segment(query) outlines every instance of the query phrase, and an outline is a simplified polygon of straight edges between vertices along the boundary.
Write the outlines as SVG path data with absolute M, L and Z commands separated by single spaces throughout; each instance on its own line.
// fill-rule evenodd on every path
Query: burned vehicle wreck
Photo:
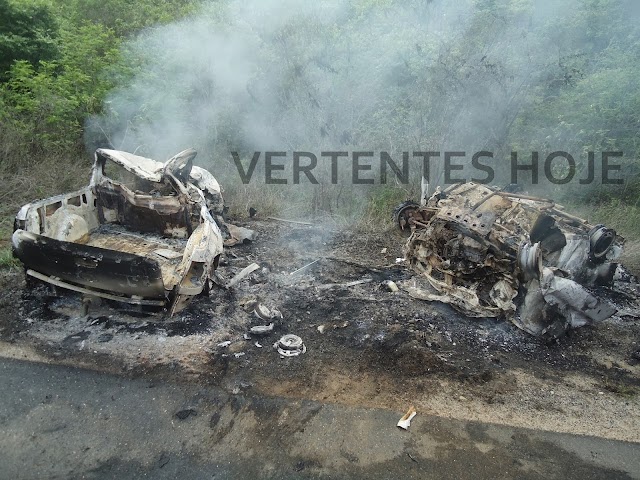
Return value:
M 569 214 L 551 200 L 510 192 L 469 182 L 456 184 L 434 194 L 420 205 L 408 200 L 394 210 L 394 219 L 402 229 L 410 229 L 411 233 L 404 250 L 406 260 L 419 275 L 404 287 L 412 297 L 432 301 L 445 302 L 470 317 L 504 317 L 530 334 L 551 339 L 559 337 L 568 329 L 604 320 L 616 312 L 614 305 L 602 297 L 602 293 L 623 270 L 616 261 L 622 251 L 623 240 L 616 232 L 601 225 L 591 225 L 585 220 Z
M 215 217 L 222 223 L 223 200 L 218 183 L 209 172 L 192 164 L 197 151 L 190 149 L 179 153 L 164 163 L 122 151 L 97 149 L 90 184 L 80 190 L 24 205 L 16 216 L 12 241 L 14 254 L 24 265 L 27 276 L 66 289 L 121 302 L 146 306 L 167 308 L 171 315 L 179 311 L 194 297 L 208 290 L 209 281 L 223 251 L 223 235 Z

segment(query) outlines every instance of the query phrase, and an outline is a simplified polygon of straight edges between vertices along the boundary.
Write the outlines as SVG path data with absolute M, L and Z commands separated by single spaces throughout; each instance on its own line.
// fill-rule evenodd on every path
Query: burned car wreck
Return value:
M 504 317 L 530 334 L 551 339 L 559 337 L 568 329 L 604 320 L 616 312 L 614 305 L 599 295 L 623 271 L 616 261 L 622 251 L 623 240 L 616 232 L 601 225 L 591 225 L 587 221 L 567 213 L 553 201 L 506 191 L 469 182 L 456 184 L 434 194 L 420 205 L 408 200 L 394 210 L 394 219 L 402 229 L 411 229 L 411 235 L 404 249 L 406 259 L 419 276 L 404 287 L 412 297 L 432 301 L 445 302 L 470 317 Z
M 122 151 L 97 149 L 89 186 L 80 190 L 24 205 L 16 216 L 12 241 L 14 255 L 24 264 L 27 276 L 66 289 L 125 303 L 167 308 L 171 315 L 182 309 L 193 297 L 208 291 L 209 282 L 223 251 L 223 229 L 227 229 L 222 219 L 224 205 L 219 184 L 209 172 L 192 164 L 197 151 L 190 149 L 179 153 L 164 163 Z

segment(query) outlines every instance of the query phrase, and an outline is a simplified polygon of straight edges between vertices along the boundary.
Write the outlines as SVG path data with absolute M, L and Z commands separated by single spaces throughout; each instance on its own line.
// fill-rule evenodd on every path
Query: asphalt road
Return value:
M 129 379 L 74 368 L 0 359 L 0 479 L 116 479 L 138 478 L 169 479 L 344 478 L 381 479 L 476 479 L 595 479 L 640 478 L 640 445 L 600 439 L 452 420 L 417 414 L 408 432 L 395 427 L 401 412 L 252 396 L 250 386 L 240 386 L 230 393 L 215 387 L 173 384 L 154 378 Z

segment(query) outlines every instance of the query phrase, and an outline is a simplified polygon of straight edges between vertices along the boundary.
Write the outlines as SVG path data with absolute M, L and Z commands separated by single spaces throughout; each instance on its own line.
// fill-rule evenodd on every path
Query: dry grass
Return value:
M 28 202 L 73 190 L 88 183 L 91 163 L 87 158 L 62 158 L 53 156 L 37 163 L 25 161 L 16 167 L 9 169 L 6 165 L 0 166 L 0 210 L 0 249 L 4 249 L 10 244 L 10 236 L 13 230 L 13 220 L 20 207 Z
M 88 183 L 91 161 L 85 158 L 64 158 L 53 156 L 38 162 L 26 160 L 17 165 L 1 165 L 0 170 L 0 212 L 0 270 L 19 268 L 19 263 L 12 255 L 10 238 L 13 230 L 13 222 L 16 214 L 21 206 L 32 201 L 73 190 Z
M 252 184 L 244 185 L 224 184 L 226 188 L 224 194 L 225 202 L 231 206 L 231 215 L 237 217 L 245 217 L 250 207 L 256 208 L 260 217 L 276 216 L 284 218 L 314 222 L 340 229 L 348 228 L 363 231 L 379 231 L 390 227 L 392 212 L 395 206 L 407 199 L 419 197 L 419 190 L 394 186 L 309 185 L 305 186 Z
M 10 247 L 5 247 L 0 250 L 0 269 L 4 270 L 5 269 L 16 269 L 16 270 L 20 268 L 20 262 L 15 258 L 14 258 Z
M 573 210 L 580 216 L 587 219 L 592 223 L 597 224 L 602 224 L 614 229 L 626 239 L 621 262 L 636 275 L 640 275 L 640 207 L 636 205 L 630 205 L 615 201 L 612 202 L 596 206 L 575 206 L 572 208 L 568 207 L 569 210 Z

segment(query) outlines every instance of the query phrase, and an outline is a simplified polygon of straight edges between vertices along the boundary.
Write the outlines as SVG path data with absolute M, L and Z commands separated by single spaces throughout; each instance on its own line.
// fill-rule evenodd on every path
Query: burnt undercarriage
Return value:
M 604 320 L 615 313 L 617 308 L 601 296 L 602 290 L 613 286 L 614 281 L 624 276 L 624 270 L 616 261 L 622 250 L 623 239 L 612 230 L 600 225 L 591 225 L 586 221 L 567 213 L 550 200 L 502 191 L 473 183 L 463 183 L 435 193 L 422 206 L 406 201 L 395 210 L 394 217 L 400 227 L 412 231 L 405 248 L 405 257 L 420 277 L 404 287 L 414 298 L 448 303 L 468 316 L 506 318 L 522 329 L 534 335 L 556 338 L 568 329 Z

